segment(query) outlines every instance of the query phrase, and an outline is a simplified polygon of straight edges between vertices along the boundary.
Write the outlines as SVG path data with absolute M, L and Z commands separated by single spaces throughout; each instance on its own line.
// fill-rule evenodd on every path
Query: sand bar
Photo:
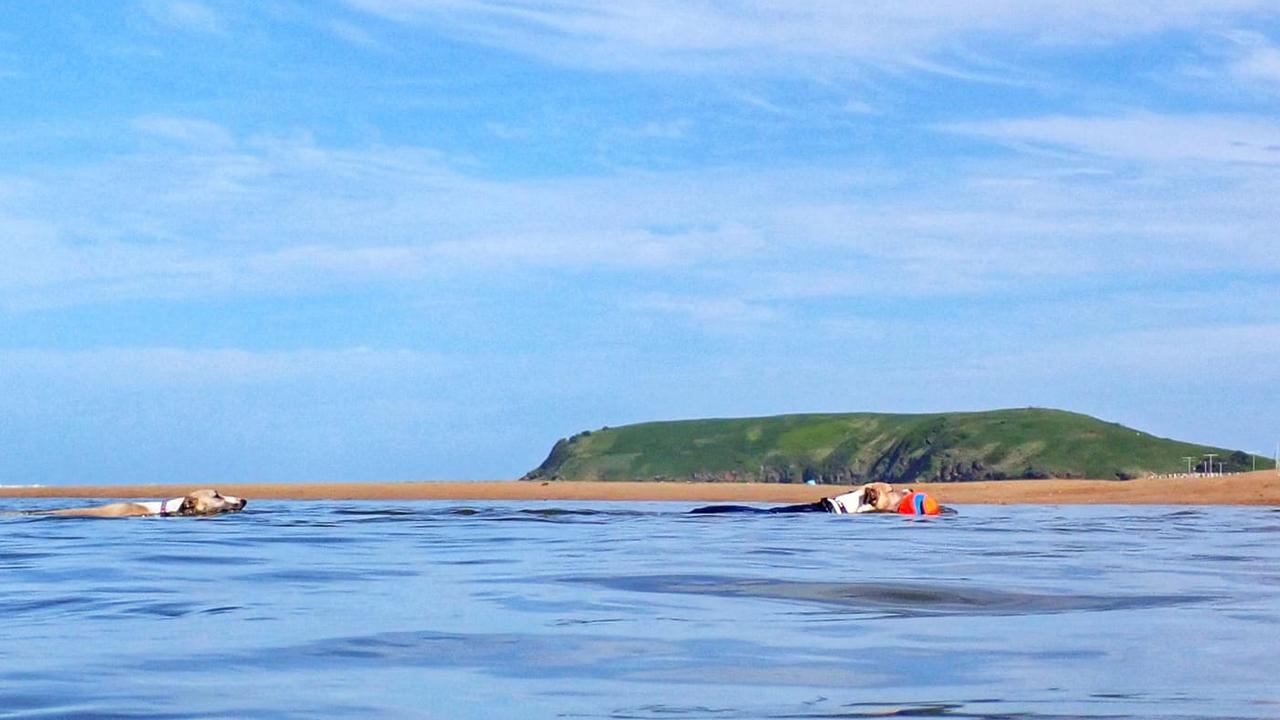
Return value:
M 219 491 L 252 499 L 300 500 L 576 501 L 639 501 L 789 503 L 807 502 L 844 491 L 843 487 L 744 483 L 475 481 L 461 482 L 406 482 L 262 484 L 219 483 Z M 1280 476 L 1273 470 L 1213 477 L 1173 477 L 1118 481 L 1096 480 L 1023 480 L 915 485 L 947 504 L 1100 504 L 1259 505 L 1280 506 Z M 56 487 L 0 487 L 0 497 L 115 499 L 177 497 L 194 488 L 189 485 L 151 485 Z

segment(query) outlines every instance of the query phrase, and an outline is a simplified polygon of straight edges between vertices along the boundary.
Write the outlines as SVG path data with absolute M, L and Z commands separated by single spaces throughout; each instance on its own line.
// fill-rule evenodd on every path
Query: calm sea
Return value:
M 678 504 L 260 503 L 239 514 L 208 519 L 101 520 L 0 516 L 0 718 L 847 718 L 892 716 L 1046 718 L 1280 718 L 1280 511 L 1270 509 L 1135 507 L 964 507 L 958 516 L 924 519 L 891 516 L 691 516 Z M 6 501 L 3 510 L 65 506 L 67 501 Z

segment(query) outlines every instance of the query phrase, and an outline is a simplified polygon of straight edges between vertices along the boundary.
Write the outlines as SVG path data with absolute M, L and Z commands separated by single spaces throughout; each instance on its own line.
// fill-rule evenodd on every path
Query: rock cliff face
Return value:
M 925 481 L 959 481 L 1062 477 L 1125 478 L 1185 470 L 1185 458 L 1216 452 L 1228 471 L 1250 469 L 1255 459 L 1245 453 L 1164 439 L 1090 417 L 1062 411 L 1032 408 L 983 412 L 916 415 L 860 414 L 803 415 L 651 423 L 583 432 L 556 442 L 545 461 L 524 477 L 530 479 L 609 480 L 691 480 L 695 481 L 851 484 L 880 480 L 898 483 Z M 1258 457 L 1258 468 L 1271 467 L 1271 461 Z

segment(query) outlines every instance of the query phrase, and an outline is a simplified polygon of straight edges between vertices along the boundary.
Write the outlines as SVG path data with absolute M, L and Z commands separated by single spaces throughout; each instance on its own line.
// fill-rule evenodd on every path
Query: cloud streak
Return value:
M 666 313 L 683 306 L 707 318 L 705 293 L 681 289 L 713 286 L 742 312 L 721 314 L 764 317 L 804 298 L 973 296 L 1038 282 L 1065 287 L 1079 277 L 1118 278 L 1204 269 L 1276 270 L 1271 234 L 1280 216 L 1263 198 L 1280 191 L 1271 143 L 1280 144 L 1280 124 L 1259 118 L 1128 113 L 1114 117 L 1051 117 L 950 124 L 942 130 L 1031 150 L 1025 157 L 967 164 L 941 182 L 902 186 L 902 177 L 829 168 L 676 171 L 526 180 L 488 179 L 460 171 L 441 154 L 414 147 L 326 148 L 307 138 L 241 138 L 206 120 L 147 116 L 132 123 L 143 146 L 137 152 L 79 166 L 53 167 L 0 182 L 0 225 L 9 240 L 0 276 L 0 303 L 13 310 L 145 298 L 323 294 L 345 286 L 459 287 L 532 271 L 573 279 L 632 272 L 635 298 L 669 298 L 663 303 L 618 299 L 613 302 Z M 1062 153 L 1078 155 L 1076 170 L 1062 162 Z
M 1280 123 L 1271 118 L 1234 115 L 1166 115 L 1147 112 L 1131 112 L 1118 116 L 1088 117 L 1057 116 L 948 124 L 942 130 L 990 138 L 1022 148 L 1073 151 L 1106 158 L 1150 163 L 1196 161 L 1280 166 Z
M 913 0 L 847 3 L 824 0 L 799 0 L 782 4 L 757 0 L 726 0 L 710 3 L 652 0 L 607 4 L 578 0 L 346 0 L 351 8 L 394 21 L 427 26 L 460 37 L 570 64 L 618 68 L 650 67 L 719 68 L 785 66 L 798 60 L 824 58 L 905 66 L 957 52 L 976 40 L 1017 37 L 1033 43 L 1085 45 L 1211 23 L 1278 14 L 1274 5 L 1260 0 L 1183 0 L 1173 3 L 1145 0 L 1127 3 L 1088 0 L 1067 4 L 1045 0 L 1014 2 L 991 0 L 961 6 Z
M 1227 67 L 1231 75 L 1246 86 L 1255 87 L 1272 94 L 1280 93 L 1280 49 L 1265 36 L 1259 33 L 1246 31 L 1236 31 L 1227 34 L 1227 39 L 1230 44 Z
M 15 377 L 38 378 L 46 382 L 90 384 L 118 388 L 176 388 L 195 392 L 208 387 L 247 387 L 304 381 L 341 382 L 344 377 L 366 382 L 373 378 L 386 380 L 439 376 L 449 369 L 448 361 L 439 354 L 404 350 L 375 350 L 360 347 L 331 350 L 251 351 L 237 348 L 119 347 L 72 351 L 32 350 L 0 350 L 0 365 L 5 368 L 10 383 Z
M 195 0 L 147 0 L 140 6 L 152 19 L 166 26 L 181 30 L 212 34 L 222 34 L 227 29 L 224 20 L 219 13 L 206 4 Z

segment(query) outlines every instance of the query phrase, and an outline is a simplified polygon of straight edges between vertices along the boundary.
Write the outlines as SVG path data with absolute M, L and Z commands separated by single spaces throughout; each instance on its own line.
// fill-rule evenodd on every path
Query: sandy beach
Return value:
M 808 502 L 842 492 L 842 487 L 768 484 L 645 482 L 432 481 L 407 482 L 262 484 L 218 484 L 219 491 L 252 499 L 299 500 L 601 501 L 644 501 L 782 503 Z M 1269 470 L 1224 476 L 1151 478 L 1126 481 L 1088 480 L 1024 480 L 914 485 L 928 491 L 945 504 L 1085 504 L 1280 505 L 1280 473 Z M 50 487 L 0 487 L 0 498 L 74 498 L 113 499 L 177 497 L 194 488 L 189 485 L 153 485 Z

